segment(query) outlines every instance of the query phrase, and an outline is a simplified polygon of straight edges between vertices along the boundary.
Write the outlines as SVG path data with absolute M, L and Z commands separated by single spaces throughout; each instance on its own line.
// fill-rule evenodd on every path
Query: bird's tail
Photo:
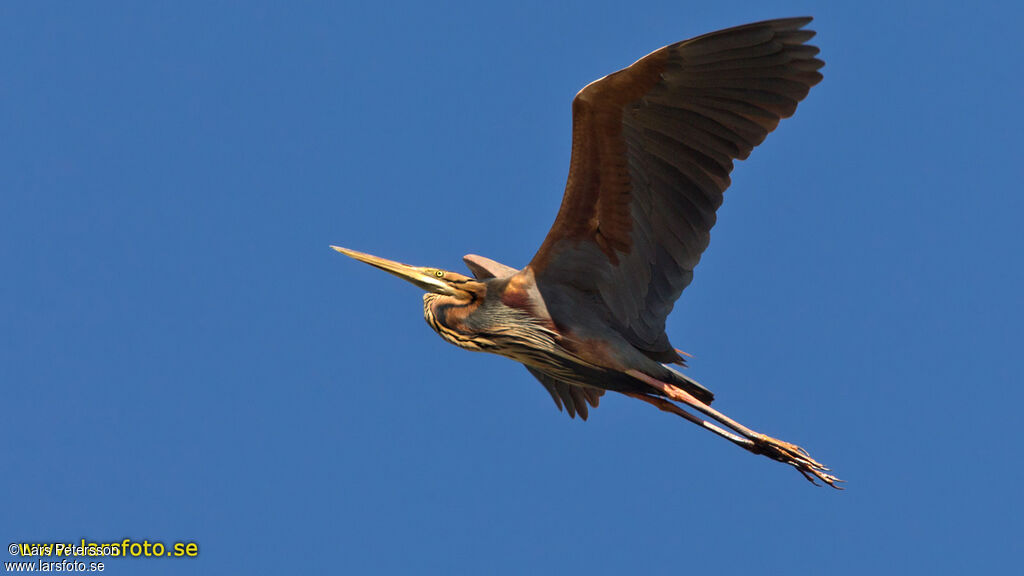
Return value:
M 714 394 L 708 389 L 693 379 L 685 375 L 679 371 L 667 365 L 663 366 L 671 373 L 675 381 L 670 383 L 678 386 L 695 397 L 706 405 L 710 405 L 714 399 Z

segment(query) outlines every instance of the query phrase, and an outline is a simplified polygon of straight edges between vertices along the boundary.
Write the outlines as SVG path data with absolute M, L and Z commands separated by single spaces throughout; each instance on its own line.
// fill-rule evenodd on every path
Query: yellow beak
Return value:
M 428 272 L 428 269 L 411 266 L 364 253 L 332 245 L 331 248 L 340 253 L 375 267 L 412 283 L 424 290 L 435 293 L 451 295 L 456 295 L 455 290 L 445 282 Z

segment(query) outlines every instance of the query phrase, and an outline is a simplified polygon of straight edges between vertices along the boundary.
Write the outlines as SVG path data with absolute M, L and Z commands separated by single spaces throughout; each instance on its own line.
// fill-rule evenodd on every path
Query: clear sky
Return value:
M 1020 566 L 1024 528 L 1020 366 L 1024 295 L 1020 5 L 1009 2 L 629 2 L 377 3 L 4 3 L 0 9 L 0 428 L 3 440 L 0 509 L 1 541 L 150 541 L 199 543 L 196 559 L 108 559 L 106 573 L 573 574 L 999 574 Z M 696 356 L 688 372 L 717 393 L 716 406 L 755 429 L 802 444 L 849 482 L 845 493 L 812 487 L 790 468 L 756 456 L 638 401 L 609 395 L 586 423 L 568 418 L 521 366 L 500 357 L 464 352 L 440 340 L 423 321 L 418 289 L 328 250 L 332 242 L 414 264 L 462 271 L 461 255 L 477 252 L 518 267 L 528 262 L 555 216 L 568 170 L 571 98 L 582 86 L 669 42 L 768 17 L 814 15 L 826 78 L 748 161 L 738 163 L 708 251 L 667 325 L 674 344 Z

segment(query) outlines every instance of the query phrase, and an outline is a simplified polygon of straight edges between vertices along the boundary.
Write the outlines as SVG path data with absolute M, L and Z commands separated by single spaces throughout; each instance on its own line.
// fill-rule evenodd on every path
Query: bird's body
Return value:
M 798 447 L 752 431 L 710 407 L 712 393 L 667 364 L 685 364 L 665 333 L 665 322 L 706 247 L 735 159 L 744 159 L 821 79 L 817 48 L 805 44 L 814 34 L 803 29 L 809 17 L 761 22 L 709 34 L 662 48 L 620 71 L 587 85 L 574 99 L 572 160 L 565 195 L 555 223 L 531 263 L 519 270 L 473 254 L 463 258 L 475 277 L 432 268 L 418 268 L 335 246 L 338 251 L 410 281 L 424 289 L 424 315 L 429 325 L 449 342 L 469 350 L 496 353 L 522 363 L 545 386 L 559 408 L 586 418 L 606 390 L 640 399 L 685 418 L 749 450 L 792 465 L 808 478 L 834 485 L 836 479 Z M 721 423 L 723 427 L 685 411 L 676 401 Z
M 564 383 L 568 386 L 552 385 L 549 389 L 561 409 L 563 403 L 572 416 L 577 412 L 586 419 L 589 405 L 596 407 L 605 389 L 625 393 L 644 393 L 646 385 L 625 374 L 627 369 L 639 369 L 652 376 L 679 385 L 709 404 L 713 396 L 705 388 L 635 349 L 601 319 L 587 316 L 578 321 L 556 300 L 550 308 L 535 280 L 532 270 L 528 269 L 501 278 L 457 279 L 459 287 L 472 295 L 468 298 L 431 293 L 424 294 L 424 315 L 427 323 L 447 341 L 468 350 L 489 352 L 505 356 L 523 364 L 548 387 L 548 382 Z M 453 273 L 445 272 L 446 279 Z

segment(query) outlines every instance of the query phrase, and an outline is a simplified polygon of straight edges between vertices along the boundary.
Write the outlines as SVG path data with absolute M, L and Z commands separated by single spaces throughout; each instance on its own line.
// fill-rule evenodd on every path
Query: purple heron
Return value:
M 816 479 L 834 487 L 839 480 L 800 447 L 757 433 L 710 407 L 714 394 L 670 365 L 686 365 L 665 334 L 666 319 L 687 284 L 706 246 L 735 161 L 745 159 L 821 80 L 819 50 L 807 43 L 815 33 L 804 28 L 812 18 L 791 18 L 759 22 L 707 34 L 658 49 L 626 68 L 586 85 L 574 98 L 571 163 L 565 193 L 553 226 L 529 265 L 519 270 L 473 254 L 463 258 L 473 277 L 445 270 L 411 266 L 332 245 L 339 252 L 411 282 L 422 289 L 426 322 L 445 340 L 464 349 L 500 354 L 521 363 L 543 384 L 559 409 L 585 419 L 608 390 L 633 397 L 689 420 L 747 450 L 793 466 L 814 484 Z

